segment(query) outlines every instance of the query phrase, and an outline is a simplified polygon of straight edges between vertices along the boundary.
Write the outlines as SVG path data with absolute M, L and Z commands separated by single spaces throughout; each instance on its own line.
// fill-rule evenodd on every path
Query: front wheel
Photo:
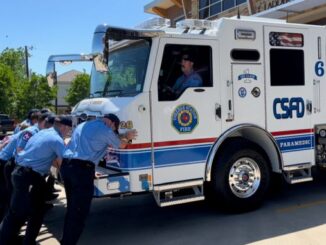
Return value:
M 264 199 L 269 187 L 270 181 L 270 172 L 267 161 L 261 153 L 253 147 L 249 149 L 247 145 L 243 148 L 237 144 L 226 148 L 224 148 L 225 150 L 215 163 L 212 175 L 212 185 L 213 193 L 224 206 L 232 211 L 246 211 L 251 210 L 259 206 Z

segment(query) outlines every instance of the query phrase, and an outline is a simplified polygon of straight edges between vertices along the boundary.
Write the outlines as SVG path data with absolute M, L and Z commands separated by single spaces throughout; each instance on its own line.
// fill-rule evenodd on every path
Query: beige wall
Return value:
M 57 96 L 58 102 L 58 106 L 68 106 L 68 103 L 64 100 L 66 99 L 64 99 L 67 94 L 67 92 L 71 85 L 71 82 L 58 82 L 58 92 Z
M 290 0 L 247 0 L 247 2 L 240 5 L 238 9 L 237 7 L 223 12 L 211 18 L 211 19 L 215 19 L 223 17 L 229 17 L 237 15 L 238 10 L 242 16 L 246 16 L 251 14 L 249 12 L 256 13 L 270 9 L 274 6 L 278 6 L 290 2 Z M 284 17 L 288 22 L 299 23 L 305 23 L 325 25 L 326 23 L 326 0 L 325 3 L 315 8 L 302 11 L 289 13 L 288 16 Z M 174 26 L 176 21 L 180 20 L 184 12 L 181 6 L 174 5 L 174 6 L 167 9 L 163 9 L 157 8 L 158 12 L 154 13 L 164 18 L 168 18 L 171 20 L 171 24 Z M 189 14 L 188 18 L 199 18 L 198 14 L 199 0 L 183 0 L 186 4 L 186 9 Z

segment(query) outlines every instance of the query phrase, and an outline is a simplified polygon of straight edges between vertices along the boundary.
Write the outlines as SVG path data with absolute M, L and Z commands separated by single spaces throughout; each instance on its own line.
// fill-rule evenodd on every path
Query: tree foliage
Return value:
M 88 74 L 84 73 L 82 74 L 78 74 L 74 80 L 72 81 L 71 86 L 68 90 L 67 95 L 65 98 L 66 102 L 71 106 L 73 106 L 83 99 L 89 97 L 90 89 L 90 77 Z
M 26 79 L 26 72 L 25 53 L 24 48 L 21 47 L 16 49 L 11 48 L 7 48 L 2 51 L 0 55 L 0 63 L 3 64 L 7 65 L 13 72 L 16 80 L 21 80 Z
M 26 80 L 22 81 L 20 85 L 20 89 L 17 90 L 16 109 L 16 114 L 19 118 L 23 118 L 26 114 L 31 108 L 36 108 L 40 109 L 45 107 L 49 108 L 52 106 L 52 102 L 56 96 L 56 87 L 49 87 L 47 80 L 44 76 L 32 74 L 30 81 Z
M 13 98 L 13 93 L 14 75 L 10 68 L 9 67 L 5 65 L 0 63 L 0 87 L 1 91 L 0 102 L 0 112 L 3 113 L 7 113 L 5 114 L 11 113 L 10 109 L 12 108 Z
M 40 75 L 32 74 L 31 78 L 27 79 L 26 73 L 25 56 L 24 48 L 19 48 L 15 49 L 11 48 L 7 48 L 0 53 L 0 89 L 1 93 L 0 102 L 0 111 L 9 114 L 13 117 L 23 119 L 31 108 L 37 108 L 50 107 L 52 101 L 56 95 L 56 88 L 50 88 L 47 83 L 46 78 Z

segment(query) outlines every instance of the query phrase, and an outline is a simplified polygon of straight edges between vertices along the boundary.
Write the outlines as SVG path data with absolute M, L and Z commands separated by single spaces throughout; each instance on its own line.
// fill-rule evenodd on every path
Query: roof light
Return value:
M 180 21 L 176 23 L 177 28 L 188 29 L 212 29 L 214 21 L 204 20 L 190 19 L 186 19 L 181 21 Z
M 134 28 L 141 29 L 160 29 L 164 27 L 169 27 L 170 25 L 170 20 L 162 18 L 154 18 L 147 20 L 141 23 Z

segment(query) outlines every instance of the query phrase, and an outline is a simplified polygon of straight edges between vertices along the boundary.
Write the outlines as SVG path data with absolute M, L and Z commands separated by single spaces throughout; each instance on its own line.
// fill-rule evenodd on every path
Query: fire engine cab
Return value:
M 208 195 L 231 208 L 238 210 L 254 208 L 262 202 L 275 174 L 283 175 L 288 182 L 293 184 L 312 180 L 311 168 L 326 167 L 326 99 L 321 96 L 321 91 L 326 91 L 325 70 L 326 34 L 325 27 L 300 24 L 291 24 L 281 20 L 267 19 L 241 16 L 240 18 L 224 18 L 214 21 L 185 19 L 174 28 L 167 26 L 151 29 L 128 29 L 102 25 L 96 28 L 93 40 L 93 49 L 91 55 L 53 56 L 49 57 L 47 74 L 50 79 L 54 73 L 54 63 L 66 59 L 94 62 L 91 77 L 90 98 L 83 100 L 75 106 L 72 112 L 76 124 L 80 121 L 102 116 L 107 113 L 114 113 L 121 119 L 120 132 L 132 129 L 138 130 L 138 137 L 125 149 L 109 149 L 105 159 L 99 164 L 94 181 L 94 196 L 125 196 L 137 193 L 152 192 L 159 206 L 166 206 L 202 200 Z M 178 95 L 172 91 L 178 78 L 191 79 L 182 73 L 184 54 L 191 55 L 192 73 L 201 78 L 200 86 L 187 86 Z

